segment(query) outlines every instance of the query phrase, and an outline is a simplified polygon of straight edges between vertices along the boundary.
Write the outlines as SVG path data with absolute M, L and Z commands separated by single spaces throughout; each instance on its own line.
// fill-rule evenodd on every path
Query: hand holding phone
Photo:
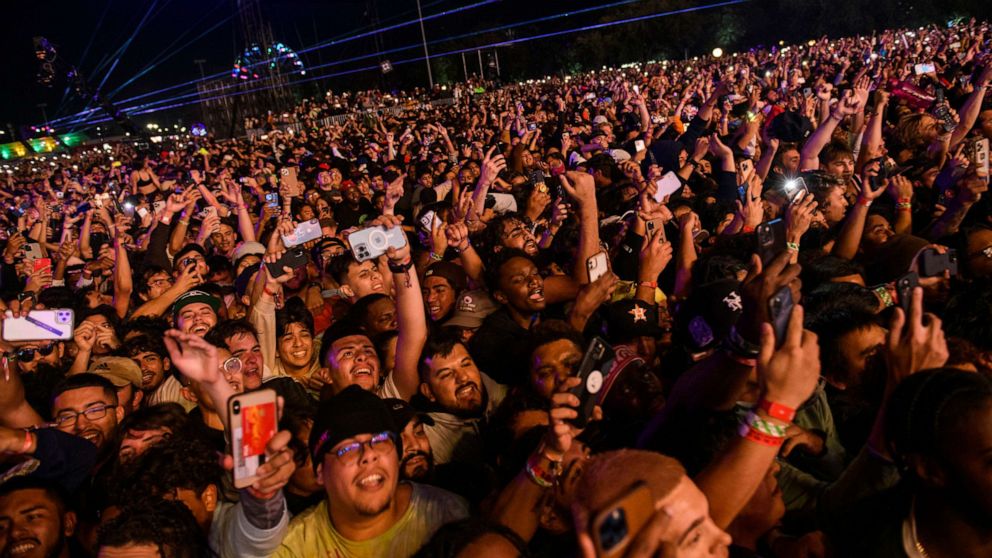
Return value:
M 234 459 L 234 486 L 239 489 L 249 487 L 259 479 L 258 468 L 266 461 L 266 447 L 277 432 L 278 413 L 276 392 L 270 388 L 236 395 L 228 400 L 228 422 L 230 430 L 231 452 Z
M 614 354 L 612 347 L 599 337 L 594 337 L 583 356 L 576 374 L 580 380 L 580 384 L 569 391 L 578 398 L 580 403 L 577 409 L 578 416 L 571 421 L 576 427 L 582 428 L 587 424 L 591 417 L 604 381 L 605 374 L 609 372 L 613 364 Z
M 606 252 L 601 251 L 588 258 L 586 262 L 587 271 L 590 283 L 594 282 L 604 275 L 609 271 L 609 261 Z

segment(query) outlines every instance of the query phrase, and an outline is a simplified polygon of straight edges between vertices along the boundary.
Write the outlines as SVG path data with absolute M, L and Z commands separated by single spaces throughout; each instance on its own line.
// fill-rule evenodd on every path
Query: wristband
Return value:
M 553 488 L 557 481 L 557 475 L 555 462 L 552 462 L 553 466 L 551 469 L 545 469 L 541 467 L 539 463 L 542 456 L 539 454 L 534 454 L 528 460 L 525 467 L 525 471 L 530 479 L 541 488 Z
M 443 261 L 443 256 L 436 254 L 436 253 L 432 251 L 429 253 L 429 257 L 432 261 L 437 262 Z
M 874 289 L 874 293 L 878 296 L 881 301 L 886 308 L 894 305 L 895 303 L 893 299 L 891 294 L 886 286 L 882 285 Z
M 897 210 L 902 211 L 906 211 L 911 210 L 912 206 L 911 202 L 898 202 L 896 205 Z
M 786 247 L 788 251 L 797 252 L 799 252 L 799 243 L 790 242 L 786 242 Z
M 796 413 L 796 410 L 785 405 L 763 399 L 758 403 L 757 407 L 765 412 L 773 418 L 784 422 L 791 423 L 795 417 Z
M 274 292 L 269 290 L 267 285 L 263 285 L 263 292 L 268 295 L 274 298 L 278 295 L 278 292 Z
M 170 225 L 171 223 L 171 217 L 163 215 L 159 220 L 162 224 L 166 225 Z
M 872 204 L 872 200 L 865 198 L 863 198 L 859 197 L 856 203 L 867 208 L 868 207 Z
M 786 436 L 786 430 L 788 426 L 767 420 L 763 419 L 752 411 L 743 416 L 741 421 L 741 425 L 758 431 L 767 435 L 782 438 Z
M 745 439 L 759 444 L 771 447 L 777 447 L 782 445 L 785 439 L 784 437 L 778 437 L 769 435 L 761 432 L 743 423 L 738 430 L 738 434 Z
M 638 287 L 643 287 L 648 288 L 655 289 L 659 286 L 658 285 L 657 281 L 642 281 L 638 282 Z
M 393 274 L 399 274 L 407 272 L 413 265 L 412 258 L 405 263 L 395 264 L 391 261 L 388 262 L 388 267 Z
M 755 228 L 755 227 L 748 225 L 744 225 L 742 228 L 742 232 L 746 234 L 749 233 L 754 232 Z

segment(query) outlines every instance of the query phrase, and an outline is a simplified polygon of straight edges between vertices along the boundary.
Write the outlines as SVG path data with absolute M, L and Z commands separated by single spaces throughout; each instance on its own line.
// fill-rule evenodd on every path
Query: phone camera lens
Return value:
M 235 401 L 232 405 L 232 410 L 234 414 L 239 414 L 240 412 L 241 406 L 239 401 Z

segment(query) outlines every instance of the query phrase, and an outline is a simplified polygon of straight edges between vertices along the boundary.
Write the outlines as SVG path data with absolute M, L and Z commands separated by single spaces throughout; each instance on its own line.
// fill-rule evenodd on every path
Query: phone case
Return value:
M 794 302 L 791 289 L 786 285 L 773 295 L 769 300 L 769 315 L 775 334 L 776 346 L 781 346 L 784 342 L 788 331 L 788 327 L 794 305 Z
M 24 245 L 24 259 L 27 261 L 37 260 L 43 258 L 43 253 L 40 244 L 36 242 L 26 242 Z
M 305 251 L 300 249 L 286 251 L 280 259 L 273 263 L 266 263 L 269 273 L 273 278 L 281 276 L 285 273 L 282 267 L 289 267 L 293 269 L 297 269 L 306 265 L 308 261 L 308 257 Z
M 783 219 L 775 219 L 775 220 L 759 224 L 756 229 L 757 251 L 764 265 L 766 265 L 771 261 L 786 248 L 785 241 L 785 228 Z
M 229 424 L 231 429 L 231 448 L 234 459 L 234 486 L 239 489 L 251 486 L 257 479 L 256 471 L 265 461 L 265 451 L 267 445 L 277 431 L 277 395 L 273 389 L 263 389 L 233 396 L 228 403 Z
M 581 361 L 576 375 L 581 379 L 581 383 L 571 390 L 572 394 L 578 397 L 580 401 L 577 418 L 570 421 L 578 427 L 583 427 L 588 423 L 602 387 L 605 374 L 609 372 L 613 362 L 614 353 L 612 347 L 599 337 L 594 337 L 590 343 Z
M 590 283 L 595 281 L 607 273 L 609 266 L 608 258 L 605 252 L 599 252 L 589 258 L 586 263 L 587 270 Z
M 2 338 L 6 341 L 64 340 L 71 340 L 73 336 L 74 314 L 73 309 L 54 309 L 50 310 L 37 310 L 29 312 L 28 316 L 20 318 L 7 318 L 3 320 Z
M 920 258 L 920 275 L 923 277 L 932 277 L 942 275 L 945 270 L 949 270 L 952 276 L 957 275 L 958 268 L 957 261 L 957 256 L 955 250 L 949 249 L 946 254 L 941 254 L 931 247 L 922 252 Z
M 314 240 L 321 238 L 322 232 L 318 219 L 312 219 L 298 224 L 295 229 L 292 235 L 281 235 L 284 244 L 287 248 L 299 245 Z
M 385 253 L 389 247 L 398 248 L 405 246 L 407 242 L 406 237 L 401 228 L 397 227 L 386 229 L 380 226 L 376 226 L 360 230 L 353 233 L 348 237 L 354 255 L 360 263 L 380 256 Z
M 906 316 L 908 317 L 912 300 L 912 293 L 914 288 L 918 286 L 919 282 L 919 275 L 915 272 L 910 272 L 896 280 L 896 289 L 900 306 L 903 310 Z
M 655 504 L 653 495 L 646 483 L 638 481 L 627 491 L 595 516 L 591 525 L 591 535 L 596 547 L 596 553 L 598 557 L 611 558 L 623 556 L 630 544 L 655 512 Z

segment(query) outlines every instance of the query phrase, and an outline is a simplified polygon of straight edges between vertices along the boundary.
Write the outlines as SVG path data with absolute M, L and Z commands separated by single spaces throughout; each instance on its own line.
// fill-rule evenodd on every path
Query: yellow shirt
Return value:
M 353 541 L 345 538 L 336 531 L 329 516 L 327 500 L 293 518 L 289 526 L 287 534 L 273 556 L 279 558 L 377 558 L 382 557 L 405 558 L 414 554 L 442 525 L 468 516 L 468 507 L 466 501 L 457 495 L 433 486 L 412 483 L 411 500 L 405 513 L 388 531 L 374 538 L 363 541 Z

